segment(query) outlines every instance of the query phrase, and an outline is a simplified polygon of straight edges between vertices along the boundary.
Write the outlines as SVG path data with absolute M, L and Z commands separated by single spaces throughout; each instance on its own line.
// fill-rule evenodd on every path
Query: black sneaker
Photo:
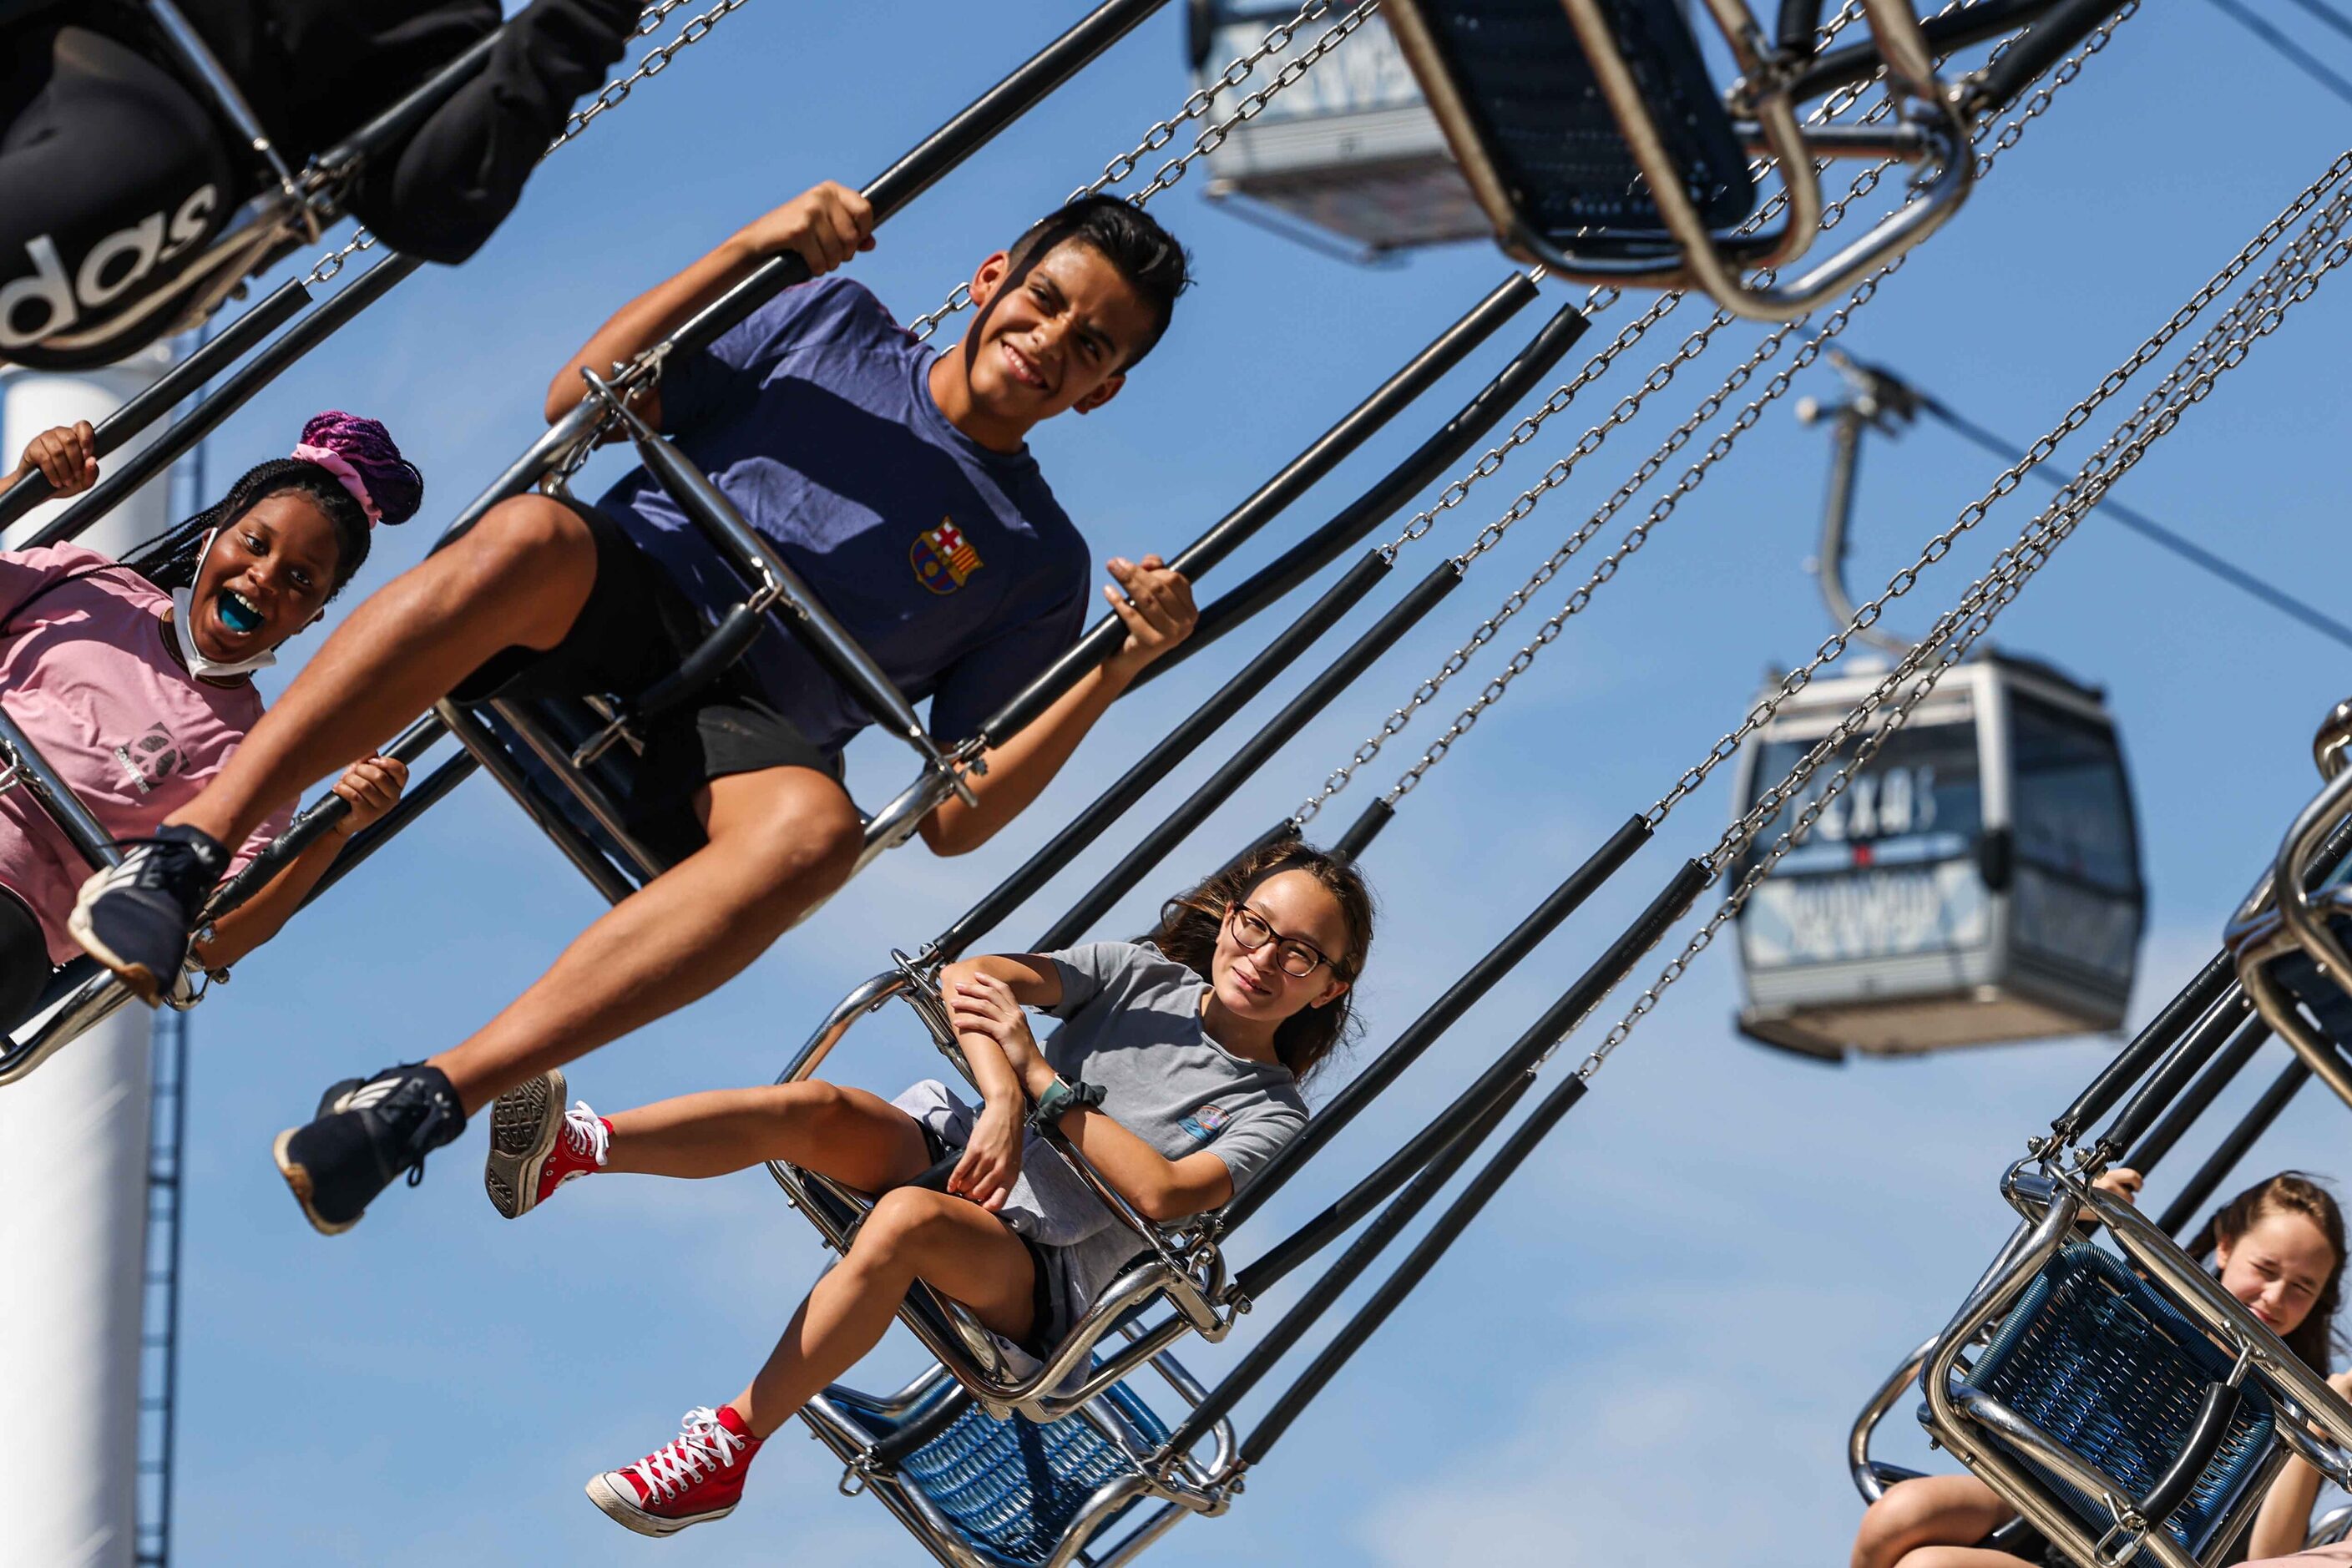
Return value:
M 420 1063 L 387 1069 L 366 1080 L 344 1080 L 328 1090 L 312 1122 L 278 1134 L 273 1151 L 277 1165 L 312 1226 L 322 1234 L 339 1234 L 355 1226 L 373 1199 L 405 1171 L 413 1186 L 421 1180 L 426 1153 L 458 1138 L 467 1120 L 454 1089 L 441 1070 Z
M 164 826 L 151 838 L 124 841 L 127 852 L 121 865 L 88 878 L 68 919 L 68 929 L 79 945 L 152 1007 L 178 978 L 189 949 L 191 934 L 206 897 L 226 872 L 231 857 L 222 844 L 192 826 Z

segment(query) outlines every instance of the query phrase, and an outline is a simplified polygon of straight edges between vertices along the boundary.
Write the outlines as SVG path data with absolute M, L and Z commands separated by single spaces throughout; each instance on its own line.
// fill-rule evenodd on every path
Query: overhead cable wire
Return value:
M 2211 574 L 2339 644 L 2352 648 L 2352 627 L 2283 589 L 2250 573 L 2138 510 L 2112 499 L 2103 500 L 2097 514 L 2111 518 Z M 1933 399 L 1922 395 L 1919 406 L 1956 433 L 2007 463 L 2020 460 L 2023 448 Z M 2052 471 L 2038 466 L 2031 471 L 2034 477 L 2056 489 L 2067 482 Z
M 2267 20 L 2236 0 L 2209 0 L 2211 4 L 2271 47 L 2273 50 L 2346 102 L 2352 103 L 2352 81 L 2329 68 Z
M 2299 7 L 2348 40 L 2352 40 L 2352 19 L 2320 0 L 2293 0 Z

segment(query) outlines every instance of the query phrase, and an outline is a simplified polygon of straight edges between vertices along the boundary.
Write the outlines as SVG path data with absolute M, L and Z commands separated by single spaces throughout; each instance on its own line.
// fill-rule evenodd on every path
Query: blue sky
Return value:
M 195 1019 L 176 1549 L 183 1564 L 635 1562 L 687 1551 L 707 1564 L 919 1560 L 878 1506 L 835 1496 L 833 1468 L 811 1443 L 780 1438 L 737 1516 L 667 1549 L 620 1532 L 580 1498 L 583 1479 L 665 1439 L 683 1408 L 727 1397 L 763 1353 L 823 1254 L 761 1173 L 702 1184 L 596 1181 L 511 1226 L 481 1199 L 477 1131 L 342 1239 L 315 1237 L 284 1196 L 267 1148 L 331 1079 L 442 1048 L 488 1016 L 596 912 L 593 894 L 488 784 L 472 784 L 241 972 Z M 1737 983 L 1721 951 L 1696 969 L 1451 1258 L 1279 1447 L 1225 1520 L 1184 1523 L 1158 1561 L 1442 1564 L 1841 1562 L 1857 1511 L 1840 1454 L 1851 1414 L 1898 1355 L 1943 1320 L 2004 1230 L 1995 1176 L 2112 1047 L 2097 1039 L 1822 1069 L 1754 1049 L 1729 1030 Z M 547 374 L 618 302 L 818 177 L 860 183 L 1079 11 L 1072 1 L 822 6 L 757 0 L 540 175 L 517 218 L 472 265 L 425 274 L 231 421 L 213 447 L 215 474 L 283 449 L 307 414 L 332 405 L 383 417 L 429 476 L 425 517 L 381 544 L 371 584 L 422 554 L 435 528 L 532 436 Z M 1827 452 L 1778 405 L 1417 793 L 1368 861 L 1387 913 L 1363 1001 L 1376 1046 L 1740 715 L 1765 666 L 1805 658 L 1826 628 L 1806 577 Z M 2049 424 L 2341 148 L 2351 116 L 2207 5 L 2147 6 L 1843 338 L 1982 422 L 2026 438 Z M 2107 687 L 2135 768 L 2151 903 L 2136 1010 L 2144 1015 L 2186 977 L 2310 787 L 2308 731 L 2346 685 L 2342 650 L 2095 519 L 2001 621 L 1995 640 Z M 1155 208 L 1196 250 L 1202 282 L 1166 343 L 1110 409 L 1039 432 L 1039 457 L 1100 557 L 1180 545 L 1238 500 L 1509 269 L 1480 244 L 1360 271 L 1275 239 L 1204 204 L 1192 180 Z M 1117 714 L 1030 816 L 968 860 L 896 855 L 721 994 L 580 1064 L 574 1086 L 600 1108 L 771 1077 L 835 996 L 959 912 L 1246 653 L 1223 647 Z M 2329 605 L 2345 566 L 2342 375 L 2352 298 L 2340 282 L 2299 310 L 2123 487 L 2135 503 L 2251 569 Z M 855 274 L 910 317 L 1184 94 L 1175 7 L 895 221 Z M 1757 333 L 1738 327 L 1517 528 L 1449 602 L 1103 925 L 1131 932 L 1157 899 L 1286 812 L 1684 416 Z M 1260 1222 L 1268 1238 L 1361 1169 L 1520 1030 L 1727 812 L 1727 777 L 1676 813 L 1659 846 L 1524 966 Z M 1991 464 L 1927 427 L 1865 458 L 1853 581 L 1874 585 L 1984 487 Z M 1456 549 L 1705 316 L 1689 305 L 1439 529 Z M 1449 413 L 1538 321 L 1534 309 L 1301 506 L 1298 527 L 1326 517 Z M 2340 1110 L 2312 1092 L 2247 1168 L 2297 1164 L 2351 1179 Z M 934 1070 L 906 1027 L 884 1020 L 835 1055 L 843 1075 L 884 1089 Z M 1918 628 L 2032 513 L 2012 502 L 1890 618 Z M 1406 764 L 1515 642 L 1507 636 L 1343 797 L 1341 819 Z M 1100 856 L 1061 879 L 998 938 L 1017 948 L 1092 879 Z M 852 782 L 870 800 L 902 782 L 899 754 L 861 745 Z M 853 1382 L 895 1387 L 917 1363 L 893 1340 Z M 1249 1335 L 1185 1359 L 1213 1374 Z M 1153 799 L 1171 803 L 1214 762 L 1204 755 Z M 1795 390 L 1833 395 L 1825 368 Z

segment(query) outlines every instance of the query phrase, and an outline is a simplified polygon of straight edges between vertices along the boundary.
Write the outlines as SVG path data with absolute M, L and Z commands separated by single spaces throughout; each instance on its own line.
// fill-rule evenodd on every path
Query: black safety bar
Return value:
M 1583 306 L 1577 303 L 1557 312 L 1503 369 L 1406 458 L 1327 522 L 1297 542 L 1274 561 L 1203 607 L 1192 637 L 1143 671 L 1131 690 L 1159 678 L 1331 563 L 1460 460 L 1499 420 L 1536 388 L 1589 328 Z
M 1787 64 L 1811 58 L 1817 47 L 1817 36 L 1823 9 L 1823 0 L 1782 0 L 1776 20 L 1774 44 Z
M 2271 1125 L 2313 1074 L 2310 1068 L 2299 1056 L 2284 1068 L 2163 1211 L 2157 1223 L 2167 1234 L 2184 1238 L 2198 1215 L 2251 1147 Z
M 2144 1175 L 2165 1158 L 2191 1124 L 2198 1121 L 2273 1035 L 2269 1026 L 2258 1016 L 2247 1020 L 2188 1092 L 2173 1102 L 2161 1121 L 2122 1157 L 2121 1164 Z
M 1969 97 L 1969 109 L 1980 115 L 2001 112 L 2040 76 L 2061 60 L 2124 6 L 2127 0 L 2056 0 L 2017 44 L 1986 68 Z
M 1000 923 L 1101 836 L 1113 823 L 1278 676 L 1388 576 L 1391 563 L 1375 552 L 1339 581 L 1287 628 L 1007 878 L 931 942 L 930 950 L 945 961 L 960 957 L 980 935 Z
M 1920 31 L 1936 55 L 1942 55 L 2007 35 L 2033 21 L 2053 7 L 2055 0 L 1979 0 L 1973 4 L 1920 22 Z M 1791 102 L 1804 103 L 1841 89 L 1866 84 L 1884 68 L 1885 61 L 1874 42 L 1864 42 L 1822 52 L 1796 79 L 1789 93 Z
M 1171 568 L 1195 581 L 1296 500 L 1484 341 L 1538 291 L 1524 274 L 1514 272 L 1454 325 L 1240 506 L 1169 562 Z M 1108 615 L 981 727 L 982 737 L 995 745 L 1022 731 L 1088 671 L 1118 648 L 1126 636 L 1123 621 Z M 1211 639 L 1239 621 L 1237 616 L 1225 619 L 1210 633 Z M 1334 559 L 1345 544 L 1339 544 L 1326 559 Z M 1197 630 L 1187 645 L 1202 641 Z
M 1465 571 L 1451 559 L 1435 568 L 1241 747 L 1234 755 L 1111 869 L 1039 940 L 1041 952 L 1068 946 L 1090 927 L 1320 711 L 1354 683 L 1393 644 L 1461 584 Z
M 1310 1160 L 1419 1058 L 1463 1016 L 1652 838 L 1653 828 L 1645 817 L 1636 814 L 1359 1073 L 1260 1169 L 1259 1173 L 1221 1212 L 1221 1228 L 1229 1233 L 1259 1209 Z
M 27 542 L 30 548 L 72 540 L 128 497 L 170 468 L 282 372 L 423 265 L 417 259 L 394 254 L 386 257 L 292 325 L 206 396 Z
M 206 340 L 159 378 L 96 424 L 93 432 L 94 456 L 101 459 L 112 455 L 184 400 L 197 393 L 205 384 L 299 312 L 310 300 L 308 289 L 298 280 L 289 280 Z M 56 493 L 46 475 L 34 472 L 0 495 L 0 530 L 12 526 Z
M 2209 1384 L 2195 1419 L 2180 1451 L 2139 1504 L 2139 1514 L 2152 1524 L 2162 1524 L 2186 1499 L 2218 1453 L 2240 1408 L 2242 1390 L 2234 1383 L 2215 1381 Z
M 1341 1256 L 1265 1333 L 1258 1338 L 1234 1370 L 1196 1405 L 1165 1447 L 1169 1454 L 1185 1453 L 1233 1409 L 1418 1215 L 1490 1134 L 1533 1082 L 1533 1075 L 1522 1073 L 1450 1138 Z
M 1561 1119 L 1588 1092 L 1586 1080 L 1570 1075 L 1550 1089 L 1486 1164 L 1480 1168 L 1392 1273 L 1340 1329 L 1245 1438 L 1239 1452 L 1244 1464 L 1260 1463 L 1287 1427 L 1418 1286 Z
M 1714 877 L 1705 862 L 1695 859 L 1685 862 L 1656 897 L 1594 963 L 1501 1057 L 1388 1161 L 1304 1226 L 1235 1274 L 1234 1290 L 1242 1297 L 1258 1296 L 1394 1193 L 1569 1036 L 1693 904 Z
M 2242 989 L 2232 988 L 2194 1027 L 2188 1031 L 2140 1086 L 2113 1123 L 2101 1134 L 2085 1156 L 2086 1164 L 2103 1166 L 2141 1138 L 2162 1112 L 2248 1019 L 2259 1020 Z
M 207 902 L 204 918 L 214 921 L 242 905 L 299 856 L 350 816 L 351 803 L 331 792 L 302 809 L 282 831 L 237 874 L 218 886 Z M 381 754 L 414 766 L 448 731 L 439 716 L 428 714 L 399 735 Z M 404 811 L 404 822 L 422 811 L 424 805 L 412 805 L 411 792 L 405 792 L 396 809 Z M 439 798 L 458 781 L 453 778 L 431 794 L 425 805 Z

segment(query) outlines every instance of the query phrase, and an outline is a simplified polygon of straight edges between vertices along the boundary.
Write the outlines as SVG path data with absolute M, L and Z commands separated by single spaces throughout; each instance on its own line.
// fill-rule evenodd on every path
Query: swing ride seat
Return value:
M 1170 1437 L 1171 1426 L 1126 1383 L 1115 1383 L 1073 1412 L 1047 1423 L 990 1415 L 942 1368 L 935 1366 L 900 1394 L 885 1399 L 834 1384 L 803 1408 L 803 1420 L 847 1466 L 842 1489 L 874 1492 L 940 1562 L 960 1568 L 1059 1568 L 1081 1563 L 1099 1568 L 1129 1561 L 1186 1514 L 1221 1512 L 1228 1488 L 1210 1483 L 1188 1462 L 1173 1466 L 1169 1480 L 1155 1479 L 1150 1468 Z M 1160 1369 L 1179 1392 L 1197 1392 L 1182 1370 L 1162 1356 Z
M 2113 1480 L 2115 1492 L 2137 1500 L 2147 1497 L 2182 1451 L 2196 1426 L 2207 1386 L 2229 1377 L 2232 1359 L 2118 1258 L 2086 1241 L 2068 1243 L 2027 1285 L 1956 1391 L 1994 1399 Z M 2164 1524 L 2191 1555 L 2202 1555 L 2247 1501 L 2276 1444 L 2274 1413 L 2266 1393 L 2247 1389 L 2219 1447 Z M 2010 1447 L 2009 1452 L 2067 1504 L 2088 1531 L 2100 1534 L 2116 1522 L 2099 1499 L 2035 1460 L 2031 1452 Z M 2002 1442 L 1988 1429 L 1982 1440 Z
M 1656 288 L 1701 287 L 1727 310 L 1757 320 L 1789 321 L 1848 288 L 1940 226 L 1964 200 L 1975 174 L 1966 121 L 1934 72 L 1933 54 L 1910 0 L 1867 0 L 1866 12 L 1891 89 L 1906 110 L 1891 134 L 1809 138 L 1796 116 L 1790 64 L 1810 53 L 1818 7 L 1787 6 L 1780 50 L 1738 0 L 1711 6 L 1742 79 L 1734 107 L 1711 79 L 1684 6 L 1675 0 L 1392 0 L 1383 12 L 1487 220 L 1507 252 L 1581 281 Z M 1743 270 L 1780 266 L 1805 253 L 1820 231 L 1823 208 L 1817 161 L 1846 155 L 1889 156 L 1927 167 L 1917 195 L 1802 277 L 1770 285 L 1742 281 Z M 1778 228 L 1759 235 L 1734 233 L 1759 212 L 1760 192 L 1748 160 L 1758 152 L 1776 163 L 1788 207 Z
M 2352 1069 L 2342 1052 L 2352 1045 L 2352 855 L 2341 855 L 2331 865 L 2332 846 L 2352 816 L 2352 700 L 2336 705 L 2315 739 L 2314 756 L 2326 783 L 2296 816 L 2263 877 L 2225 928 L 2223 942 L 2247 995 L 2263 1019 L 2338 1096 L 2352 1104 Z
M 1049 1423 L 1077 1410 L 1190 1333 L 1216 1343 L 1230 1331 L 1236 1310 L 1220 1305 L 1225 1285 L 1225 1262 L 1213 1237 L 1213 1215 L 1197 1215 L 1179 1226 L 1159 1226 L 1145 1219 L 1058 1133 L 1047 1133 L 1046 1145 L 1135 1240 L 1135 1253 L 1043 1358 L 1011 1349 L 960 1304 L 919 1281 L 908 1293 L 898 1316 L 950 1376 L 992 1415 L 1022 1414 Z M 838 1005 L 777 1081 L 809 1081 L 854 1022 L 898 997 L 909 1005 L 937 1048 L 968 1082 L 971 1081 L 937 988 L 936 973 L 896 954 L 897 969 L 866 982 Z M 771 1174 L 833 1250 L 845 1256 L 877 1197 L 789 1163 L 769 1162 Z M 912 1184 L 942 1188 L 957 1150 Z M 1116 1333 L 1128 1342 L 1097 1357 L 1097 1348 Z

